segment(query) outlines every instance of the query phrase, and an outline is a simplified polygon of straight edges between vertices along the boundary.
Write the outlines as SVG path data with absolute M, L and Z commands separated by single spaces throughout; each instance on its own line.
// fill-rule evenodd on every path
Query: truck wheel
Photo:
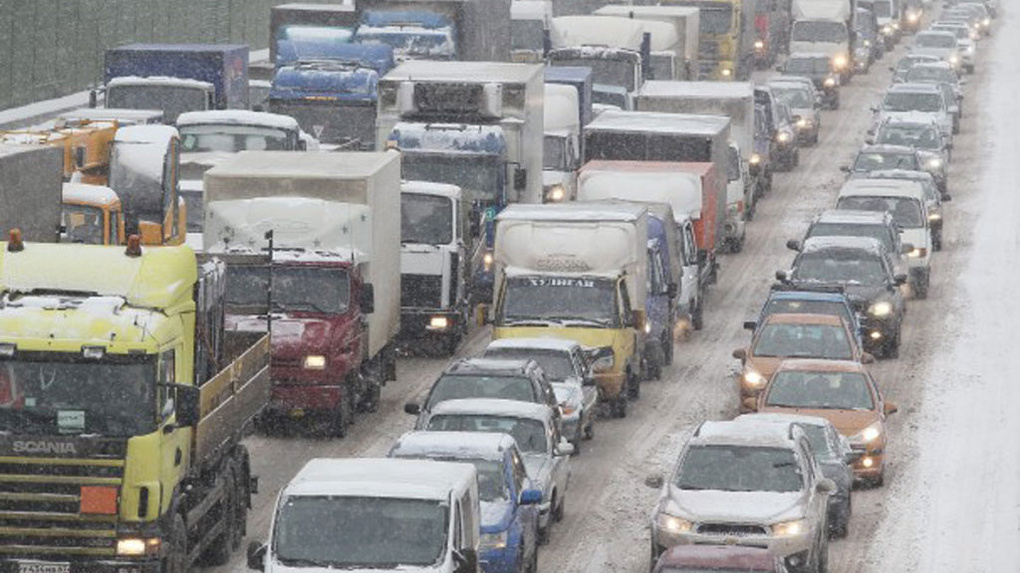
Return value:
M 233 551 L 239 548 L 243 534 L 238 519 L 241 512 L 240 496 L 234 470 L 230 469 L 227 473 L 224 496 L 221 502 L 221 507 L 223 527 L 223 532 L 220 538 L 216 540 L 206 553 L 204 561 L 210 565 L 218 566 L 227 564 Z
M 625 392 L 621 391 L 620 395 L 610 403 L 611 413 L 614 418 L 625 418 L 627 414 L 627 405 L 628 401 Z
M 626 396 L 624 402 L 628 398 L 632 400 L 636 400 L 640 398 L 641 383 L 638 377 L 628 373 L 626 380 Z
M 378 411 L 381 394 L 381 384 L 371 381 L 369 381 L 365 392 L 357 406 L 357 410 L 360 412 L 372 413 Z
M 692 327 L 696 330 L 701 330 L 703 327 L 703 313 L 702 304 L 699 299 L 694 305 L 694 310 L 691 315 L 691 319 Z
M 914 294 L 917 299 L 926 299 L 928 295 L 930 280 L 930 272 L 924 274 L 917 282 L 914 288 Z
M 163 564 L 163 571 L 166 573 L 188 573 L 189 568 L 188 557 L 189 553 L 187 529 L 183 517 L 179 514 L 175 514 L 170 535 L 170 546 Z
M 443 351 L 448 356 L 454 356 L 461 341 L 462 335 L 458 332 L 447 335 L 444 339 L 443 344 Z
M 884 349 L 884 354 L 886 358 L 893 359 L 899 358 L 900 340 L 901 335 L 899 329 L 898 329 L 894 336 L 888 340 Z
M 666 366 L 673 364 L 674 352 L 673 342 L 671 332 L 666 331 L 661 342 L 664 360 L 663 361 Z
M 348 426 L 353 424 L 354 409 L 353 404 L 352 389 L 350 384 L 344 384 L 340 403 L 335 411 L 331 415 L 329 433 L 331 437 L 342 438 L 346 436 Z

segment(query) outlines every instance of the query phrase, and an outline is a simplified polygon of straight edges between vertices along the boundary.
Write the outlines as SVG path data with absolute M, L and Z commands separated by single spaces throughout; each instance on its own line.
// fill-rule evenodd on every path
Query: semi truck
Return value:
M 757 194 L 769 191 L 764 188 L 767 178 L 757 176 L 764 169 L 771 169 L 767 163 L 754 170 L 754 181 L 748 168 L 754 148 L 755 127 L 753 86 L 748 82 L 668 82 L 650 81 L 644 85 L 636 100 L 639 111 L 714 115 L 726 117 L 730 120 L 730 143 L 739 149 L 739 155 L 727 152 L 723 166 L 726 176 L 726 207 L 722 237 L 731 251 L 739 252 L 743 245 L 745 234 L 745 224 L 753 208 Z
M 756 11 L 756 3 L 764 0 L 669 0 L 665 5 L 695 7 L 699 9 L 699 57 L 700 73 L 697 79 L 727 81 L 731 80 L 748 81 L 754 66 L 754 44 L 756 37 L 754 22 Z
M 134 237 L 127 247 L 31 243 L 16 240 L 0 244 L 0 287 L 5 303 L 0 311 L 0 453 L 0 491 L 5 498 L 0 563 L 6 571 L 39 569 L 153 573 L 186 571 L 196 563 L 225 564 L 241 542 L 256 481 L 245 446 L 240 442 L 269 398 L 269 337 L 223 331 L 223 264 L 214 260 L 199 262 L 188 247 L 142 248 Z
M 248 109 L 248 45 L 208 44 L 131 44 L 106 50 L 104 63 L 105 105 L 111 108 L 144 109 L 158 109 L 163 111 L 165 122 L 173 123 L 181 112 L 217 109 Z M 89 103 L 95 108 L 96 98 L 94 93 Z
M 759 0 L 755 3 L 754 28 L 755 34 L 753 46 L 754 63 L 757 68 L 766 68 L 775 64 L 782 55 L 788 53 L 790 37 L 791 15 L 791 0 Z
M 473 251 L 469 219 L 471 206 L 462 190 L 454 185 L 416 181 L 404 181 L 401 190 L 401 249 L 400 262 L 401 297 L 400 340 L 406 345 L 431 344 L 448 354 L 453 354 L 470 326 L 470 255 Z
M 110 146 L 118 127 L 118 123 L 113 121 L 81 121 L 70 124 L 63 122 L 55 122 L 50 126 L 40 126 L 22 130 L 0 131 L 0 143 L 7 143 L 27 145 L 47 145 L 62 148 L 64 159 L 62 171 L 65 180 L 70 180 L 76 173 L 82 182 L 87 183 L 105 185 L 108 180 L 109 156 Z
M 518 63 L 542 63 L 544 59 L 544 38 L 548 32 L 553 12 L 552 2 L 548 0 L 514 0 L 511 4 L 511 61 Z
M 824 53 L 831 58 L 832 71 L 840 75 L 841 83 L 846 84 L 852 76 L 855 68 L 852 61 L 853 31 L 852 19 L 853 13 L 853 0 L 792 0 L 792 12 L 793 22 L 790 34 L 790 53 Z
M 652 34 L 651 55 L 652 79 L 661 80 L 684 80 L 697 79 L 699 67 L 699 34 L 700 20 L 698 8 L 682 6 L 668 6 L 664 5 L 648 6 L 611 4 L 598 9 L 593 14 L 601 16 L 624 17 L 642 21 L 667 23 L 671 28 L 663 29 L 665 37 L 660 41 L 653 29 L 648 29 Z
M 269 429 L 279 420 L 293 419 L 342 437 L 358 411 L 376 410 L 382 385 L 395 378 L 394 339 L 398 333 L 400 318 L 400 155 L 393 153 L 295 153 L 276 151 L 244 151 L 204 173 L 205 207 L 204 252 L 223 257 L 228 265 L 226 304 L 230 330 L 272 333 L 272 396 L 263 421 Z M 273 242 L 267 246 L 264 237 L 271 232 Z
M 126 233 L 139 235 L 143 245 L 178 245 L 184 242 L 186 234 L 186 206 L 180 194 L 180 175 L 179 170 L 180 138 L 176 128 L 162 125 L 138 125 L 118 129 L 113 141 L 110 153 L 110 165 L 109 186 L 118 196 L 122 204 Z
M 544 109 L 543 178 L 543 202 L 560 202 L 572 200 L 576 197 L 576 181 L 577 171 L 580 167 L 580 141 L 581 129 L 577 89 L 573 86 L 546 83 L 545 86 Z
M 59 237 L 61 222 L 61 196 L 63 180 L 62 175 L 64 164 L 63 151 L 60 147 L 0 143 L 0 236 L 5 237 L 16 228 L 24 240 L 43 242 L 55 242 Z
M 648 211 L 643 205 L 611 203 L 569 203 L 544 205 L 512 205 L 497 216 L 495 259 L 497 280 L 493 301 L 493 338 L 565 338 L 598 350 L 593 365 L 600 400 L 608 405 L 616 418 L 626 416 L 628 399 L 639 397 L 642 359 L 638 333 L 644 330 L 647 268 Z
M 481 237 L 472 256 L 472 299 L 476 302 L 491 300 L 492 276 L 493 218 L 510 202 L 540 203 L 542 199 L 543 129 L 543 66 L 530 64 L 426 61 L 416 60 L 402 63 L 380 81 L 377 144 L 381 148 L 395 148 L 401 150 L 404 179 L 458 185 L 471 201 L 472 235 Z

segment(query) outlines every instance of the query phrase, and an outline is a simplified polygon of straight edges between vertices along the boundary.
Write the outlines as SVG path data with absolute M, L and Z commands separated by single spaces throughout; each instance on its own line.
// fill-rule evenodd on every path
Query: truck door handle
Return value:
M 175 452 L 175 456 L 174 463 L 175 466 L 179 466 L 181 464 L 183 455 L 182 452 L 181 448 L 177 447 Z

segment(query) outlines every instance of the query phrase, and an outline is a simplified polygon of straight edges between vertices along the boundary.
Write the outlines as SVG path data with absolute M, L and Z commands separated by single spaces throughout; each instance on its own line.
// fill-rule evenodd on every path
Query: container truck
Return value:
M 756 37 L 754 22 L 757 2 L 765 0 L 669 0 L 666 5 L 695 7 L 699 9 L 699 58 L 700 73 L 697 79 L 706 80 L 732 80 L 747 81 L 754 66 L 754 44 Z
M 607 403 L 615 417 L 625 417 L 628 400 L 639 396 L 642 359 L 638 333 L 644 330 L 647 262 L 648 213 L 644 206 L 636 204 L 569 203 L 544 205 L 512 205 L 497 216 L 495 259 L 497 279 L 493 302 L 493 338 L 565 338 L 596 349 L 594 368 L 600 401 Z
M 493 218 L 510 202 L 540 203 L 542 199 L 543 129 L 543 66 L 530 64 L 424 61 L 404 62 L 380 81 L 377 143 L 380 147 L 397 148 L 403 153 L 403 178 L 458 185 L 471 199 L 472 236 L 481 236 L 472 258 L 472 299 L 476 302 L 491 300 L 492 274 Z
M 832 71 L 839 74 L 842 84 L 848 83 L 853 74 L 855 66 L 852 61 L 853 29 L 852 23 L 853 5 L 852 0 L 792 0 L 792 12 L 793 22 L 790 34 L 790 53 L 824 53 L 831 58 Z
M 511 4 L 511 61 L 518 63 L 542 63 L 544 59 L 544 39 L 549 29 L 553 11 L 552 2 L 548 0 L 513 0 Z
M 543 202 L 560 202 L 572 200 L 576 197 L 576 178 L 580 163 L 580 137 L 582 128 L 580 121 L 577 89 L 572 86 L 546 83 L 545 86 L 544 109 L 543 178 Z
M 276 65 L 280 53 L 287 50 L 286 46 L 281 51 L 281 43 L 326 42 L 333 44 L 350 42 L 357 26 L 357 17 L 354 2 L 334 4 L 304 3 L 288 3 L 270 7 L 269 61 Z
M 766 68 L 775 64 L 781 55 L 788 53 L 791 21 L 790 0 L 758 0 L 754 5 L 754 33 L 753 45 L 754 65 L 759 68 Z
M 268 336 L 225 332 L 223 328 L 224 264 L 213 259 L 200 264 L 189 247 L 142 248 L 135 237 L 125 247 L 12 242 L 0 243 L 0 290 L 5 302 L 0 312 L 0 483 L 5 502 L 0 533 L 0 566 L 9 571 L 185 572 L 197 563 L 225 564 L 244 536 L 248 508 L 257 484 L 243 440 L 270 392 Z
M 19 229 L 23 240 L 42 242 L 55 242 L 59 237 L 61 222 L 61 198 L 63 179 L 64 157 L 63 150 L 58 147 L 1 143 L 0 148 L 0 236 L 6 237 L 13 229 Z
M 165 121 L 173 123 L 181 112 L 217 109 L 248 109 L 248 45 L 210 44 L 131 44 L 106 50 L 104 63 L 105 105 L 111 108 L 144 109 L 158 109 L 163 111 Z
M 715 115 L 727 117 L 730 121 L 730 144 L 737 147 L 739 154 L 727 152 L 724 164 L 727 182 L 726 187 L 726 207 L 723 232 L 723 238 L 731 252 L 739 252 L 743 245 L 745 234 L 745 223 L 754 206 L 756 194 L 768 191 L 764 187 L 767 180 L 763 177 L 758 177 L 762 169 L 759 162 L 753 173 L 745 167 L 750 164 L 754 146 L 755 127 L 753 86 L 748 82 L 668 82 L 650 81 L 644 85 L 636 100 L 639 111 Z
M 685 80 L 698 78 L 699 62 L 699 33 L 700 21 L 698 8 L 692 7 L 667 5 L 647 6 L 610 4 L 595 11 L 594 15 L 616 17 L 624 17 L 642 21 L 669 23 L 671 29 L 664 30 L 666 34 L 675 37 L 659 41 L 653 29 L 646 30 L 653 33 L 651 51 L 652 78 L 659 80 Z
M 228 326 L 236 331 L 272 332 L 272 394 L 265 421 L 268 428 L 276 420 L 310 418 L 309 425 L 324 426 L 331 435 L 343 436 L 357 410 L 372 411 L 377 407 L 382 384 L 395 378 L 394 339 L 398 333 L 400 313 L 400 157 L 394 153 L 300 153 L 246 150 L 205 172 L 205 225 L 202 244 L 206 253 L 221 255 L 228 262 L 227 295 Z M 267 251 L 263 237 L 271 232 L 273 240 Z M 267 304 L 271 323 L 268 327 L 265 315 Z
M 417 181 L 404 181 L 401 190 L 401 249 L 400 262 L 401 297 L 400 340 L 406 344 L 437 343 L 444 352 L 453 355 L 459 343 L 468 330 L 471 316 L 469 299 L 471 274 L 468 266 L 471 262 L 469 255 L 473 252 L 469 218 L 471 206 L 465 193 L 455 185 Z

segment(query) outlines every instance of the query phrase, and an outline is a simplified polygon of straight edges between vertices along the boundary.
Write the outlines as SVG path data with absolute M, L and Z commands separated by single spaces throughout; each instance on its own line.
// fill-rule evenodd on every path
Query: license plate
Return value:
M 70 573 L 70 563 L 48 562 L 20 562 L 18 568 L 18 573 Z

